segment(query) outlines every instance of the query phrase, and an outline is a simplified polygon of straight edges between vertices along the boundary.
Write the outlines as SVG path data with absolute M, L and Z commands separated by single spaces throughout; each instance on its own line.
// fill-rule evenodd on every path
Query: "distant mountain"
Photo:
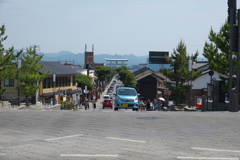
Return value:
M 60 51 L 62 52 L 52 53 L 45 53 L 42 59 L 42 61 L 59 61 L 63 63 L 70 62 L 68 63 L 73 63 L 77 65 L 83 65 L 84 63 L 84 53 L 77 53 L 77 54 L 67 51 Z M 137 56 L 132 54 L 126 55 L 120 55 L 114 54 L 116 55 L 104 54 L 96 54 L 95 53 L 94 58 L 95 63 L 104 63 L 106 66 L 107 62 L 105 59 L 105 58 L 114 59 L 129 59 L 127 63 L 128 66 L 139 65 L 137 64 L 143 63 L 147 63 L 147 58 L 149 58 L 149 56 L 148 55 L 144 56 Z M 207 59 L 205 58 L 200 57 L 196 59 L 199 61 L 207 61 Z
M 79 65 L 79 64 L 82 65 L 84 64 L 84 53 L 80 53 L 76 54 L 68 51 L 60 51 L 62 52 L 54 53 L 44 53 L 44 55 L 42 59 L 42 61 L 59 61 L 63 63 L 66 62 L 74 62 L 74 64 Z M 136 56 L 132 54 L 126 55 L 120 55 L 114 54 L 116 55 L 102 54 L 96 54 L 95 53 L 94 58 L 95 63 L 105 63 L 106 65 L 107 61 L 106 62 L 105 58 L 114 59 L 129 59 L 127 65 L 128 63 L 128 66 L 136 65 L 140 63 L 146 63 L 147 61 L 148 56 Z

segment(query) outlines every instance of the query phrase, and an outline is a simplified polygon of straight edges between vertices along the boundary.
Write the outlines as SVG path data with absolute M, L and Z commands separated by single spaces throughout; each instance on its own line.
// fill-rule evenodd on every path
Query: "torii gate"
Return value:
M 105 58 L 106 61 L 108 61 L 107 66 L 112 67 L 110 68 L 115 68 L 123 66 L 127 66 L 127 62 L 129 59 L 130 58 L 126 59 L 111 59 Z

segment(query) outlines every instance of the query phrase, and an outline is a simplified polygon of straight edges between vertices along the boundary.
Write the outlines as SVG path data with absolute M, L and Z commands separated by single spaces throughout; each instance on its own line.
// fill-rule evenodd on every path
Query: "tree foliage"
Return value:
M 225 86 L 226 87 L 221 88 L 225 90 L 225 92 L 228 92 L 228 78 L 225 77 L 227 76 L 221 76 L 222 75 L 228 75 L 229 73 L 229 53 L 230 45 L 229 41 L 230 37 L 230 26 L 226 21 L 221 27 L 219 31 L 220 32 L 214 32 L 212 28 L 211 27 L 209 35 L 208 37 L 209 41 L 205 42 L 204 51 L 203 55 L 207 58 L 209 62 L 210 68 L 216 71 L 220 74 L 220 78 L 226 81 L 227 82 Z M 232 73 L 236 75 L 236 58 L 233 58 L 232 64 L 233 68 L 232 69 Z M 236 57 L 236 54 L 238 53 L 233 52 L 233 57 Z M 235 83 L 235 81 L 237 80 L 233 79 L 233 83 Z
M 116 74 L 113 72 L 115 72 L 112 68 L 104 66 L 97 66 L 96 69 L 96 73 L 98 76 L 99 81 L 103 82 L 103 81 L 107 80 L 107 81 L 111 80 L 114 74 Z
M 190 73 L 188 67 L 188 62 L 191 58 L 192 62 L 194 62 L 196 61 L 198 54 L 198 52 L 197 51 L 194 55 L 188 56 L 187 53 L 187 49 L 185 43 L 181 40 L 176 49 L 174 49 L 172 54 L 169 58 L 169 56 L 166 56 L 166 61 L 170 64 L 171 68 L 165 68 L 159 71 L 162 73 L 171 80 L 176 82 L 176 87 L 172 87 L 171 90 L 173 95 L 172 97 L 174 101 L 178 104 L 178 102 L 182 102 L 180 103 L 186 102 L 187 98 L 187 89 L 185 89 L 189 86 L 184 85 L 184 83 L 189 81 L 190 80 L 194 80 L 203 72 L 201 71 L 196 71 L 192 70 Z M 178 84 L 182 83 L 181 84 L 181 85 Z
M 40 74 L 39 70 L 44 67 L 42 66 L 44 65 L 39 65 L 38 62 L 42 59 L 43 55 L 38 55 L 36 52 L 36 48 L 35 46 L 26 49 L 27 52 L 23 54 L 22 53 L 21 61 L 22 59 L 22 64 L 19 70 L 18 79 L 20 79 L 21 83 L 21 85 L 16 87 L 17 88 L 21 87 L 21 95 L 23 95 L 25 97 L 26 101 L 26 106 L 28 106 L 28 100 L 27 102 L 28 97 L 34 96 L 36 93 L 36 92 L 40 87 L 41 86 L 37 84 L 38 81 L 42 81 L 43 80 L 48 76 L 49 72 Z
M 2 25 L 0 28 L 0 82 L 4 82 L 3 81 L 15 78 L 17 73 L 16 66 L 17 66 L 17 62 L 16 60 L 22 52 L 22 50 L 14 54 L 14 47 L 12 47 L 6 50 L 3 45 L 3 40 L 4 42 L 7 38 L 7 36 L 5 36 L 5 29 L 6 31 L 5 25 Z M 6 88 L 0 88 L 0 96 L 3 95 L 6 90 Z
M 209 62 L 210 68 L 216 71 L 225 75 L 227 75 L 229 72 L 229 51 L 230 45 L 229 41 L 230 37 L 230 26 L 227 22 L 221 27 L 219 32 L 214 32 L 212 28 L 210 30 L 209 37 L 208 35 L 209 41 L 205 43 L 203 56 L 207 58 Z M 236 55 L 236 53 L 233 53 L 233 55 Z M 236 64 L 236 62 L 233 63 Z
M 119 78 L 126 87 L 131 87 L 135 88 L 136 86 L 134 74 L 128 70 L 125 66 L 121 66 L 121 67 L 116 68 L 116 70 L 120 77 Z
M 77 86 L 83 89 L 84 89 L 86 85 L 88 89 L 88 90 L 92 90 L 93 88 L 93 84 L 91 83 L 92 79 L 90 76 L 86 75 L 78 74 L 75 79 L 78 85 Z

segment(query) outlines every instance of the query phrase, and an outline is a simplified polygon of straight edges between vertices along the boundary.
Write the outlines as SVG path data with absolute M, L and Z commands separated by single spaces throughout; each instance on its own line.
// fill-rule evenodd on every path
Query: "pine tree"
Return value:
M 159 71 L 162 73 L 172 81 L 175 81 L 176 83 L 176 87 L 169 88 L 171 89 L 173 101 L 174 100 L 176 103 L 177 106 L 179 102 L 183 103 L 186 102 L 188 95 L 187 97 L 188 89 L 189 85 L 184 85 L 184 83 L 190 81 L 190 80 L 194 80 L 200 75 L 202 71 L 196 71 L 192 70 L 190 73 L 188 70 L 188 60 L 191 59 L 193 63 L 194 62 L 196 61 L 198 54 L 198 52 L 197 51 L 194 55 L 190 56 L 187 55 L 187 49 L 185 43 L 181 40 L 176 49 L 174 49 L 172 54 L 169 58 L 169 56 L 166 56 L 166 61 L 170 64 L 171 68 L 170 69 L 166 68 L 165 68 Z
M 44 65 L 39 65 L 38 62 L 42 59 L 43 55 L 38 55 L 36 52 L 36 46 L 32 47 L 30 47 L 26 49 L 27 51 L 26 53 L 22 54 L 22 64 L 20 69 L 19 78 L 21 82 L 21 93 L 25 98 L 26 102 L 26 106 L 29 106 L 28 102 L 28 98 L 33 96 L 36 95 L 36 91 L 41 87 L 37 84 L 38 81 L 42 81 L 43 80 L 48 76 L 49 72 L 44 73 L 40 74 L 39 70 L 44 67 L 42 66 Z M 19 86 L 15 87 L 18 88 Z
M 17 73 L 17 68 L 16 70 L 17 62 L 16 60 L 22 52 L 22 50 L 14 54 L 14 47 L 12 47 L 6 50 L 5 49 L 3 45 L 3 40 L 4 42 L 7 38 L 8 37 L 4 35 L 6 30 L 5 25 L 2 25 L 0 28 L 0 83 L 5 81 L 6 80 L 13 79 L 16 77 Z M 0 96 L 2 96 L 7 89 L 5 88 L 1 88 L 0 86 Z
M 210 42 L 206 42 L 204 47 L 204 51 L 203 55 L 209 60 L 210 67 L 218 72 L 223 74 L 227 74 L 229 71 L 229 50 L 230 46 L 229 42 L 230 36 L 230 27 L 228 23 L 226 22 L 220 29 L 220 30 L 218 33 L 214 32 L 212 28 L 211 27 L 209 35 L 208 37 Z M 235 55 L 237 54 L 235 53 L 234 53 Z
M 209 42 L 206 42 L 204 47 L 204 51 L 203 55 L 208 59 L 211 70 L 212 69 L 223 75 L 227 75 L 228 75 L 229 71 L 229 51 L 230 45 L 229 41 L 230 37 L 230 25 L 226 22 L 225 22 L 218 33 L 213 31 L 212 27 L 210 30 L 210 32 L 208 38 L 209 38 Z M 236 74 L 236 59 L 233 59 L 233 74 Z M 222 79 L 227 81 L 228 79 L 225 77 L 227 76 L 221 76 L 221 80 Z M 226 84 L 225 89 L 227 92 L 228 85 L 229 84 Z M 236 53 L 234 51 L 233 53 L 236 57 Z

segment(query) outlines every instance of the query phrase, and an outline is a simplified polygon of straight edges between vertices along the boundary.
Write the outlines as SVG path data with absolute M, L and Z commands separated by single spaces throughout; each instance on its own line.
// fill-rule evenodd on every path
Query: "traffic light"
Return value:
M 228 23 L 232 23 L 230 22 L 231 20 L 231 8 L 233 11 L 233 24 L 236 24 L 236 0 L 228 0 Z

